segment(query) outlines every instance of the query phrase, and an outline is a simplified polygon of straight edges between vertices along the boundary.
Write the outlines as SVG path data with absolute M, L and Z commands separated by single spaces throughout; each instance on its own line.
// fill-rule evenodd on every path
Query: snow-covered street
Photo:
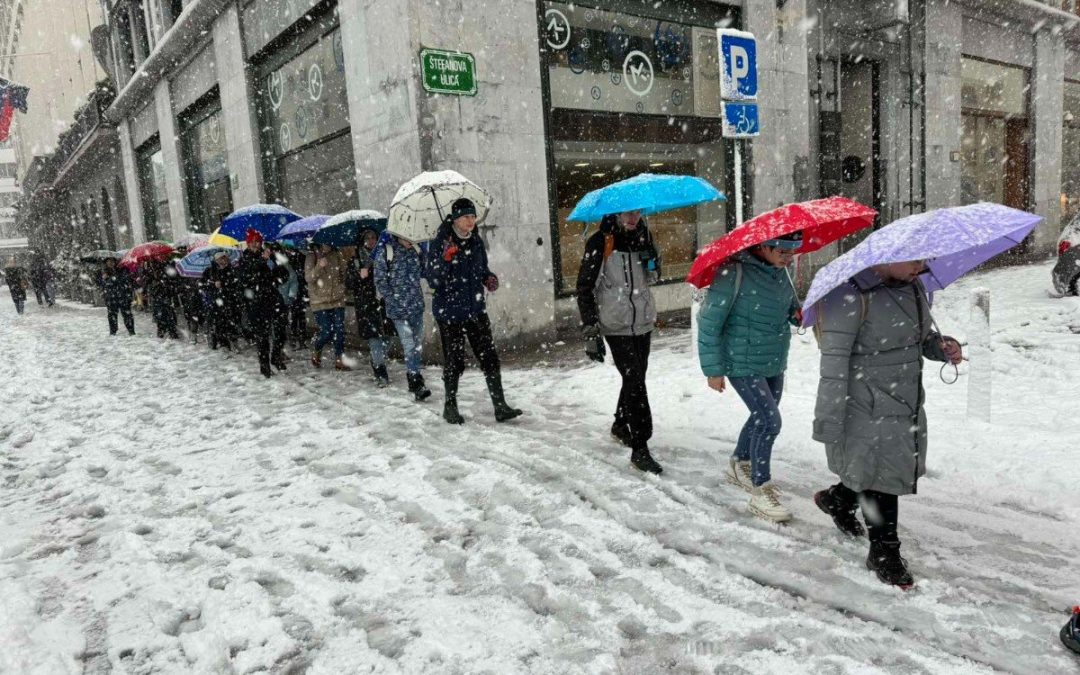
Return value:
M 156 340 L 142 318 L 137 337 L 109 337 L 103 310 L 66 303 L 46 311 L 33 304 L 18 318 L 5 292 L 0 308 L 0 673 L 492 672 L 1063 673 L 1080 671 L 1080 663 L 1056 638 L 1069 606 L 1080 602 L 1076 562 L 1080 549 L 1080 298 L 1047 298 L 1050 266 L 1041 264 L 974 274 L 935 297 L 935 315 L 944 332 L 966 336 L 970 289 L 988 286 L 992 296 L 993 416 L 991 423 L 967 419 L 969 371 L 986 363 L 964 363 L 958 384 L 948 385 L 928 366 L 929 468 L 917 495 L 900 499 L 900 537 L 918 587 L 908 592 L 883 585 L 865 569 L 866 541 L 845 540 L 811 501 L 811 493 L 832 483 L 822 447 L 809 438 L 819 358 L 812 334 L 794 337 L 773 472 L 796 516 L 781 528 L 748 515 L 745 494 L 724 483 L 720 473 L 747 412 L 733 391 L 719 395 L 705 387 L 685 330 L 666 330 L 655 344 L 649 382 L 656 424 L 653 451 L 666 470 L 659 478 L 635 472 L 608 433 L 618 387 L 616 369 L 573 355 L 505 369 L 508 396 L 527 416 L 496 426 L 479 373 L 471 369 L 463 379 L 461 429 L 442 422 L 439 370 L 427 369 L 435 395 L 426 405 L 410 401 L 400 364 L 392 364 L 393 388 L 377 391 L 366 374 L 314 371 L 299 352 L 286 375 L 263 380 L 250 353 L 230 358 L 199 345 Z

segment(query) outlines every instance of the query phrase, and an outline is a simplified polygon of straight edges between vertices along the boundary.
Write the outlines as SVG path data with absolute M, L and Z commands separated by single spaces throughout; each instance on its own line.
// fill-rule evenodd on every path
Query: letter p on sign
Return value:
M 732 29 L 717 29 L 721 72 L 721 96 L 724 100 L 741 101 L 756 101 L 758 89 L 758 78 L 756 58 L 756 40 L 752 34 Z

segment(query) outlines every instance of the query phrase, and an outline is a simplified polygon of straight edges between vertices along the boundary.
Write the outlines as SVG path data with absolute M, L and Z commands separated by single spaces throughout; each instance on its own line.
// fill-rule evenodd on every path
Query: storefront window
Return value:
M 1080 215 L 1080 81 L 1066 81 L 1064 100 L 1064 122 L 1062 152 L 1061 202 L 1063 225 Z
M 1029 207 L 1028 97 L 1029 75 L 1027 69 L 964 57 L 962 61 L 962 147 L 961 185 L 963 202 L 991 201 L 1022 209 Z
M 143 207 L 145 235 L 147 240 L 162 239 L 162 233 L 171 232 L 168 198 L 166 193 L 163 157 L 158 140 L 155 138 L 140 147 L 137 153 L 137 158 L 140 195 Z
M 319 213 L 336 213 L 357 207 L 355 169 L 349 130 L 349 110 L 346 92 L 340 28 L 335 28 L 282 62 L 281 58 L 262 75 L 258 94 L 266 154 L 267 187 L 271 198 L 302 214 Z
M 546 62 L 554 165 L 551 170 L 556 208 L 558 246 L 555 251 L 559 292 L 570 293 L 574 288 L 584 246 L 583 225 L 565 220 L 578 200 L 591 190 L 646 172 L 699 175 L 727 193 L 731 172 L 719 121 L 719 73 L 715 27 L 734 25 L 737 10 L 722 5 L 701 3 L 693 9 L 676 10 L 661 3 L 624 2 L 619 4 L 620 11 L 592 8 L 579 3 L 545 2 Z M 723 204 L 711 204 L 652 216 L 648 221 L 663 258 L 663 279 L 673 281 L 685 278 L 700 242 L 709 241 L 727 230 L 728 215 Z
M 197 104 L 195 110 L 181 118 L 184 167 L 189 207 L 189 230 L 193 232 L 210 232 L 220 226 L 221 222 L 233 209 L 230 185 L 225 134 L 222 123 L 222 114 L 219 100 L 214 95 L 209 101 Z

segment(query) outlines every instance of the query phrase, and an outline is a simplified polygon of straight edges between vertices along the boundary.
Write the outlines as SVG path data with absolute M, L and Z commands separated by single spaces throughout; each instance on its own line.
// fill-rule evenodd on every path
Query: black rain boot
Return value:
M 272 371 L 269 362 L 264 361 L 260 360 L 260 373 L 266 378 L 272 377 Z
M 444 373 L 445 401 L 444 406 L 443 417 L 448 423 L 457 425 L 464 424 L 464 418 L 459 414 L 457 403 L 458 375 L 449 376 Z
M 522 415 L 524 411 L 512 407 L 506 402 L 501 380 L 501 374 L 497 372 L 486 377 L 489 391 L 493 404 L 496 421 L 501 423 L 514 419 Z
M 663 472 L 663 468 L 652 457 L 647 446 L 643 446 L 632 450 L 631 458 L 631 462 L 634 467 L 642 471 L 658 475 Z
M 274 353 L 269 362 L 279 371 L 285 371 L 287 368 L 287 362 L 284 353 L 280 351 Z
M 629 428 L 627 424 L 618 422 L 614 422 L 610 430 L 611 436 L 619 443 L 627 447 L 631 447 L 632 445 Z
M 870 570 L 875 572 L 879 580 L 886 584 L 893 585 L 906 589 L 914 585 L 914 579 L 908 571 L 906 566 L 906 562 L 900 555 L 900 541 L 882 541 L 880 542 L 871 542 L 869 553 L 866 562 L 866 567 Z
M 407 373 L 407 377 L 409 386 L 409 391 L 414 394 L 415 400 L 419 402 L 424 401 L 431 396 L 431 391 L 426 386 L 422 374 L 418 373 Z
M 813 499 L 818 508 L 831 517 L 836 527 L 844 534 L 853 537 L 861 537 L 865 535 L 865 529 L 856 516 L 857 504 L 847 505 L 834 497 L 830 488 L 815 493 Z
M 1062 642 L 1067 648 L 1080 655 L 1080 606 L 1073 607 L 1073 613 L 1069 622 L 1064 626 L 1060 632 L 1060 637 Z
M 377 366 L 372 366 L 373 377 L 378 388 L 384 388 L 389 386 L 390 382 L 388 372 L 385 365 Z

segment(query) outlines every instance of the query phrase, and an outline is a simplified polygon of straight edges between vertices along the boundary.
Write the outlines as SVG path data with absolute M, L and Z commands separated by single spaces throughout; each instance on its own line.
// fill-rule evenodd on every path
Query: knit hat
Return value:
M 255 242 L 262 243 L 264 239 L 263 235 L 257 230 L 252 228 L 248 228 L 246 233 L 245 242 L 249 247 Z
M 449 217 L 451 220 L 455 220 L 460 217 L 470 215 L 477 216 L 477 211 L 473 202 L 467 198 L 460 198 L 453 203 Z

